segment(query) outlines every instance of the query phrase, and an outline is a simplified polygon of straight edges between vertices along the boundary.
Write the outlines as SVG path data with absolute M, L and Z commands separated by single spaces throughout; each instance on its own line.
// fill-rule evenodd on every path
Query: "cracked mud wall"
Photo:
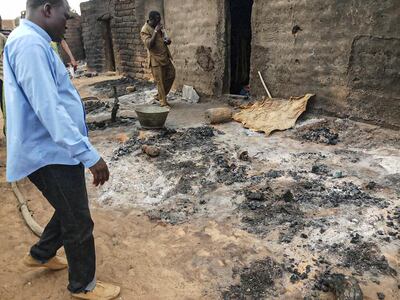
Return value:
M 184 84 L 194 86 L 198 92 L 207 95 L 218 95 L 222 93 L 223 86 L 225 51 L 225 1 L 205 0 L 201 1 L 191 0 L 164 0 L 164 10 L 166 18 L 166 27 L 173 42 L 170 47 L 176 69 L 176 76 L 175 86 L 180 89 Z
M 400 2 L 396 0 L 381 1 L 365 0 L 333 0 L 319 1 L 303 0 L 299 1 L 289 0 L 264 1 L 254 0 L 252 24 L 253 31 L 252 52 L 251 83 L 253 94 L 260 96 L 265 94 L 256 71 L 261 71 L 273 96 L 282 97 L 312 93 L 317 94 L 316 100 L 309 105 L 315 111 L 323 111 L 342 116 L 348 116 L 386 125 L 400 126 Z

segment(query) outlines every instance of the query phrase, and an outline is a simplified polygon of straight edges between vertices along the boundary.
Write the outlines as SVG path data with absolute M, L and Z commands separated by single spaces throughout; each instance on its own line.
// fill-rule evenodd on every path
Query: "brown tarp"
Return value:
M 272 132 L 276 130 L 285 130 L 294 126 L 298 117 L 305 111 L 309 99 L 313 97 L 313 94 L 308 94 L 303 97 L 292 97 L 289 99 L 272 99 L 266 98 L 262 100 L 243 108 L 240 112 L 234 114 L 233 119 L 236 121 L 243 123 L 244 127 L 248 128 L 255 131 L 263 132 L 268 136 Z

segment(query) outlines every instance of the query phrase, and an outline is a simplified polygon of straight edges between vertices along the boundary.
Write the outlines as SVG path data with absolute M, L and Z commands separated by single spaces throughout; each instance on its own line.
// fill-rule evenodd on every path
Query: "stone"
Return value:
M 134 86 L 127 86 L 126 89 L 127 94 L 128 93 L 132 93 L 136 91 L 136 87 Z
M 343 172 L 341 171 L 335 171 L 333 175 L 334 178 L 342 178 L 343 176 Z
M 145 153 L 149 156 L 152 157 L 156 157 L 160 155 L 160 150 L 159 148 L 155 146 L 143 145 L 142 148 L 143 153 Z
M 192 86 L 184 85 L 182 89 L 182 98 L 186 100 L 191 103 L 198 103 L 200 99 L 200 97 Z
M 385 297 L 384 293 L 380 292 L 378 292 L 377 295 L 379 300 L 384 300 L 385 298 Z
M 289 190 L 287 190 L 283 195 L 282 197 L 285 202 L 292 202 L 294 201 L 294 197 L 292 192 Z
M 243 161 L 249 161 L 249 156 L 248 151 L 244 151 L 240 153 L 238 158 Z

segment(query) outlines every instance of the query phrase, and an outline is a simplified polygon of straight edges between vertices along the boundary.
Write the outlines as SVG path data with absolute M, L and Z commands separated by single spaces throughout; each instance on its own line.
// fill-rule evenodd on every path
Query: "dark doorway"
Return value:
M 253 0 L 230 0 L 230 31 L 231 35 L 230 40 L 231 40 L 230 51 L 230 92 L 233 94 L 241 94 L 245 93 L 249 84 L 250 74 L 251 41 L 252 37 L 251 23 L 251 19 Z
M 101 20 L 102 26 L 102 39 L 103 37 L 105 48 L 104 46 L 105 52 L 105 67 L 106 71 L 116 71 L 115 62 L 114 49 L 112 36 L 111 25 L 110 19 L 106 20 Z

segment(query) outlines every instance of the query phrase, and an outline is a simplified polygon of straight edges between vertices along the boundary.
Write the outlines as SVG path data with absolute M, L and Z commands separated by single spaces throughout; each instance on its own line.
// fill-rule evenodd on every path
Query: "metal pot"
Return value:
M 143 106 L 135 109 L 135 111 L 138 117 L 138 119 L 143 129 L 159 129 L 164 127 L 168 114 L 170 110 L 168 108 L 155 106 Z

